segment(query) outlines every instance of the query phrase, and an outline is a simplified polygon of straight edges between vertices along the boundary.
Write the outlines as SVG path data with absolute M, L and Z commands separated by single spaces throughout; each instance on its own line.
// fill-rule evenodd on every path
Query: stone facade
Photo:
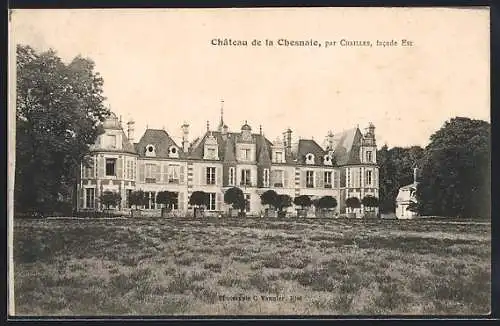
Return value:
M 313 199 L 328 195 L 337 199 L 338 205 L 335 210 L 337 214 L 352 213 L 345 205 L 345 198 L 357 196 L 360 200 L 366 195 L 378 196 L 378 168 L 376 160 L 375 128 L 371 123 L 363 135 L 358 127 L 336 134 L 328 133 L 322 145 L 311 139 L 292 140 L 292 131 L 288 129 L 277 139 L 272 142 L 263 135 L 262 128 L 257 133 L 245 122 L 238 132 L 230 132 L 222 117 L 217 130 L 208 130 L 201 136 L 189 141 L 189 124 L 182 125 L 182 144 L 177 144 L 165 130 L 147 129 L 138 142 L 133 142 L 134 123 L 129 121 L 125 132 L 119 119 L 113 113 L 103 124 L 104 132 L 91 147 L 91 154 L 86 163 L 82 163 L 80 180 L 78 186 L 78 211 L 104 209 L 98 199 L 105 190 L 120 192 L 122 200 L 116 209 L 123 211 L 130 209 L 128 197 L 131 191 L 140 189 L 148 193 L 150 200 L 142 211 L 155 211 L 161 208 L 155 201 L 155 196 L 160 190 L 178 192 L 178 202 L 174 210 L 180 216 L 192 214 L 192 208 L 188 204 L 189 197 L 195 191 L 201 190 L 211 194 L 210 206 L 205 209 L 215 215 L 230 210 L 223 200 L 224 191 L 234 186 L 240 187 L 248 200 L 247 215 L 261 215 L 264 209 L 260 202 L 260 195 L 271 188 L 279 194 L 286 194 L 293 198 L 300 195 L 309 195 Z M 289 207 L 288 213 L 296 213 L 295 207 Z M 360 213 L 362 208 L 354 211 Z

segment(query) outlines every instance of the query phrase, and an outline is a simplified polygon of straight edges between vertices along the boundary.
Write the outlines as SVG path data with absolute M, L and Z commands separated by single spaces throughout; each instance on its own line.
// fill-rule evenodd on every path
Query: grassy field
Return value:
M 193 220 L 134 220 L 130 219 L 100 220 L 16 220 L 14 242 L 16 315 L 183 315 L 338 314 L 487 314 L 490 310 L 491 277 L 490 256 L 490 225 L 486 223 L 456 223 L 427 220 L 399 221 L 384 220 L 278 221 L 244 220 L 197 221 Z

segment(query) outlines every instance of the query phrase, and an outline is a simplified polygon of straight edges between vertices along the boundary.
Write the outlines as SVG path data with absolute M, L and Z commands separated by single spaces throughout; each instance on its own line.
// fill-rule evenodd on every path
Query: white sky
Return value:
M 266 136 L 274 141 L 289 126 L 293 131 L 293 138 L 313 138 L 321 143 L 329 129 L 336 132 L 359 125 L 362 129 L 373 121 L 379 147 L 386 143 L 390 146 L 426 145 L 431 134 L 450 118 L 460 115 L 490 121 L 489 70 L 489 10 L 430 9 L 338 8 L 295 9 L 289 9 L 105 10 L 15 10 L 11 30 L 17 43 L 28 44 L 39 50 L 55 49 L 66 62 L 80 54 L 95 61 L 97 71 L 104 77 L 104 93 L 113 111 L 125 121 L 131 117 L 136 121 L 136 142 L 146 128 L 164 128 L 178 141 L 181 134 L 180 125 L 185 121 L 189 122 L 191 139 L 204 133 L 207 119 L 214 130 L 219 122 L 220 100 L 224 98 L 224 119 L 232 131 L 239 130 L 246 119 L 256 133 L 261 125 Z M 388 48 L 343 48 L 217 47 L 210 44 L 212 38 L 253 39 L 316 39 L 320 41 L 345 39 L 356 40 L 412 40 L 416 46 Z

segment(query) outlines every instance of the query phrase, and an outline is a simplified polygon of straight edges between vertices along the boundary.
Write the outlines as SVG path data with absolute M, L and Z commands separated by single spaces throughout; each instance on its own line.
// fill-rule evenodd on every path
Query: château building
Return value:
M 344 205 L 347 197 L 357 197 L 361 200 L 366 195 L 378 196 L 378 168 L 376 160 L 375 126 L 370 123 L 364 134 L 356 127 L 337 134 L 329 132 L 321 145 L 312 139 L 293 140 L 292 130 L 286 128 L 282 137 L 272 141 L 265 137 L 261 127 L 256 133 L 246 121 L 237 131 L 230 131 L 224 121 L 221 109 L 220 122 L 216 130 L 211 130 L 208 123 L 205 133 L 191 140 L 189 126 L 186 122 L 182 126 L 182 143 L 176 143 L 166 130 L 148 129 L 136 143 L 134 136 L 134 121 L 127 122 L 125 131 L 120 120 L 113 113 L 102 125 L 104 131 L 91 148 L 88 164 L 82 164 L 78 190 L 78 211 L 90 211 L 103 209 L 98 199 L 104 191 L 119 192 L 122 200 L 116 209 L 125 211 L 131 208 L 128 199 L 131 192 L 140 189 L 147 193 L 149 200 L 142 211 L 153 212 L 162 208 L 155 201 L 157 193 L 165 190 L 178 193 L 178 201 L 174 209 L 180 215 L 193 214 L 188 202 L 192 193 L 199 190 L 209 193 L 210 202 L 205 211 L 217 214 L 228 211 L 229 207 L 223 200 L 225 190 L 235 186 L 241 188 L 247 200 L 247 215 L 260 215 L 263 210 L 259 195 L 272 188 L 279 194 L 286 194 L 293 198 L 300 195 L 308 195 L 313 199 L 328 195 L 337 199 L 336 213 L 340 214 L 352 211 Z M 294 207 L 289 207 L 289 213 L 295 212 Z

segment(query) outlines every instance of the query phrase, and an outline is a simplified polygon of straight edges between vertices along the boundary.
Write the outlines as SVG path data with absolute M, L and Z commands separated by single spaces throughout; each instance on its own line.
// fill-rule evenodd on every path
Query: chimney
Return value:
M 333 150 L 333 140 L 334 136 L 333 131 L 330 130 L 328 133 L 327 138 L 327 144 L 328 150 Z
M 130 143 L 133 143 L 134 141 L 134 134 L 135 122 L 133 120 L 129 120 L 127 123 L 127 137 Z
M 184 124 L 181 126 L 182 130 L 182 144 L 183 150 L 184 152 L 188 152 L 189 148 L 189 142 L 188 138 L 189 132 L 189 126 L 185 121 Z
M 286 131 L 286 144 L 285 149 L 286 147 L 286 152 L 289 154 L 291 154 L 292 142 L 292 131 L 289 127 Z

